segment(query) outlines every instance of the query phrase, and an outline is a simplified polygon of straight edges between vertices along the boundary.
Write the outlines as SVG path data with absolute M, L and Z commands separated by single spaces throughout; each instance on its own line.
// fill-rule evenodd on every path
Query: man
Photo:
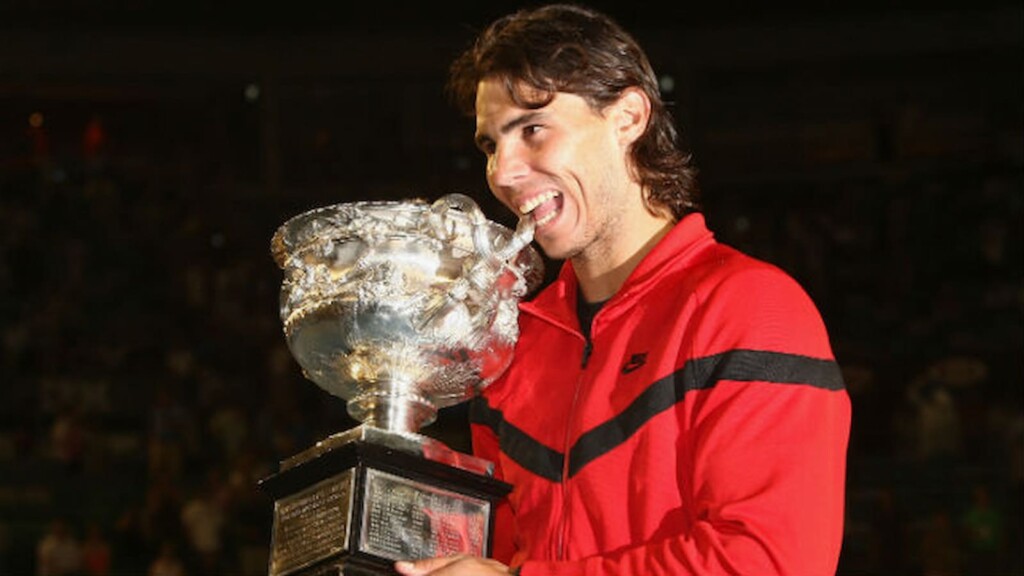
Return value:
M 554 5 L 517 13 L 494 22 L 452 66 L 451 92 L 476 118 L 476 142 L 487 158 L 487 180 L 494 195 L 518 215 L 536 220 L 535 239 L 548 256 L 566 261 L 557 280 L 520 309 L 521 334 L 510 370 L 485 390 L 472 409 L 474 452 L 496 463 L 496 475 L 515 488 L 497 512 L 492 560 L 462 556 L 396 563 L 404 575 L 518 574 L 541 575 L 829 574 L 836 570 L 842 536 L 845 462 L 851 408 L 819 314 L 800 286 L 778 269 L 715 242 L 699 212 L 693 166 L 677 146 L 674 126 L 660 99 L 655 74 L 635 41 L 607 17 L 581 7 Z

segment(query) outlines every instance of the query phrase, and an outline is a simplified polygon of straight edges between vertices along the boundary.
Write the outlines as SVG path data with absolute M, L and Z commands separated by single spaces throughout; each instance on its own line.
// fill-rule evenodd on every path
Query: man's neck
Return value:
M 619 290 L 640 262 L 673 227 L 674 221 L 653 217 L 643 222 L 644 226 L 630 238 L 623 238 L 614 254 L 581 254 L 572 259 L 573 268 L 578 280 L 581 291 L 587 302 L 601 302 L 609 299 Z

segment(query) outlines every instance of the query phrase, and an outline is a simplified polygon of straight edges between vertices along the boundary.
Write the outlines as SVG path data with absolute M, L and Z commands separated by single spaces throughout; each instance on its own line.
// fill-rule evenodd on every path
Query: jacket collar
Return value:
M 699 252 L 715 243 L 713 234 L 707 229 L 704 216 L 700 213 L 692 213 L 683 217 L 655 247 L 641 260 L 620 289 L 606 302 L 605 309 L 624 307 L 631 305 L 666 273 L 688 266 Z M 578 290 L 578 281 L 570 261 L 565 261 L 557 278 L 533 299 L 519 304 L 522 311 L 577 330 L 576 305 Z

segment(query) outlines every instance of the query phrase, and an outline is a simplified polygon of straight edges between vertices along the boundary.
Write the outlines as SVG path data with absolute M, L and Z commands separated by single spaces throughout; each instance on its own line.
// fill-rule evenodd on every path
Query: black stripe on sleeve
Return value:
M 501 451 L 518 464 L 532 473 L 557 483 L 561 480 L 564 461 L 564 454 L 547 447 L 507 421 L 502 412 L 489 406 L 481 396 L 473 399 L 470 406 L 470 422 L 486 426 L 495 433 L 499 440 Z
M 835 361 L 783 353 L 749 350 L 735 350 L 716 355 L 692 360 L 679 370 L 654 382 L 618 415 L 582 435 L 569 452 L 569 476 L 573 476 L 588 464 L 626 441 L 652 418 L 681 401 L 687 392 L 714 387 L 720 380 L 759 381 L 787 385 L 806 385 L 833 391 L 843 390 L 844 385 L 841 373 Z M 470 405 L 470 422 L 489 427 L 499 439 L 502 452 L 530 472 L 554 482 L 561 481 L 564 455 L 544 445 L 506 420 L 502 412 L 489 406 L 483 398 L 476 397 Z
M 728 352 L 698 359 L 688 362 L 683 371 L 692 370 L 693 387 L 708 387 L 721 380 L 746 381 L 762 381 L 781 384 L 803 384 L 835 391 L 840 390 L 845 387 L 839 367 L 835 361 L 785 353 L 753 350 L 733 350 Z
M 844 385 L 838 365 L 833 361 L 783 353 L 748 350 L 734 350 L 725 353 L 688 361 L 682 369 L 654 382 L 620 414 L 583 434 L 572 447 L 569 456 L 569 475 L 573 476 L 591 461 L 612 450 L 624 442 L 652 418 L 675 405 L 691 390 L 710 388 L 721 380 L 746 381 L 765 381 L 770 383 L 808 385 L 834 391 L 843 389 Z

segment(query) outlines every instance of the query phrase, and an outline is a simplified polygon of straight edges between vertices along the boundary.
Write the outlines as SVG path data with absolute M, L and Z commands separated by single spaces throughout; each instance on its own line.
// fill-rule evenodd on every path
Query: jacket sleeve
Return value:
M 522 566 L 522 576 L 603 575 L 822 575 L 835 573 L 842 539 L 846 452 L 850 422 L 850 404 L 818 310 L 795 282 L 776 269 L 769 267 L 735 274 L 694 297 L 695 316 L 685 350 L 685 397 L 676 408 L 681 430 L 677 445 L 685 452 L 678 476 L 688 519 L 669 537 L 575 561 L 559 562 L 528 561 Z
M 514 518 L 507 498 L 501 498 L 496 505 L 493 518 L 491 552 L 489 556 L 506 564 L 510 563 L 515 552 L 514 532 Z M 471 418 L 471 435 L 474 455 L 487 460 L 495 465 L 494 478 L 504 481 L 504 476 L 500 466 L 500 449 L 498 437 L 490 426 Z M 487 403 L 482 397 L 478 397 L 473 400 L 471 410 L 479 413 Z

